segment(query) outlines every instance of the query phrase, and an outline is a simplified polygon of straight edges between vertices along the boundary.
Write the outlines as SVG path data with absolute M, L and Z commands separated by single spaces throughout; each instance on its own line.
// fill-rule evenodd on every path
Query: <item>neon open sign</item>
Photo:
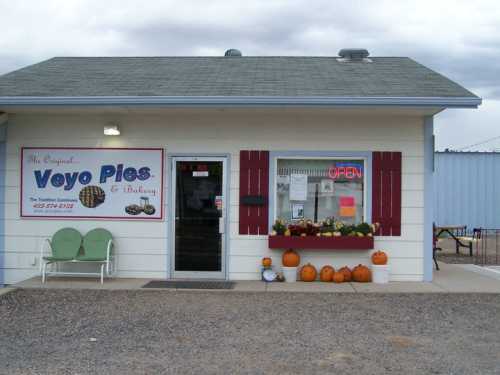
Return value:
M 329 167 L 328 174 L 330 178 L 335 180 L 342 179 L 347 179 L 349 180 L 361 178 L 363 177 L 363 166 L 358 163 L 349 163 L 341 162 Z

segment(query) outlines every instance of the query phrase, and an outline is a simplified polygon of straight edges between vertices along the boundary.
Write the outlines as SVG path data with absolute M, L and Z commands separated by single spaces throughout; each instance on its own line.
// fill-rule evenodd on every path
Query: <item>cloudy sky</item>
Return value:
M 365 47 L 374 56 L 409 56 L 458 82 L 483 98 L 483 105 L 477 110 L 447 110 L 436 117 L 436 141 L 438 150 L 447 147 L 458 149 L 493 138 L 493 140 L 467 149 L 478 150 L 500 150 L 500 3 L 496 1 L 432 0 L 402 1 L 288 0 L 284 1 L 254 0 L 246 2 L 210 0 L 189 1 L 147 0 L 136 1 L 120 0 L 62 0 L 24 1 L 0 0 L 2 27 L 0 35 L 0 74 L 55 56 L 220 55 L 229 47 L 240 48 L 245 55 L 335 55 L 342 47 Z

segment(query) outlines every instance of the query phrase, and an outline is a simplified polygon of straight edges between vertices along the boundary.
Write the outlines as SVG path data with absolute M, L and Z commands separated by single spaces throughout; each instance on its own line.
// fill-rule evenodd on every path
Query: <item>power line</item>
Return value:
M 496 137 L 492 137 L 480 142 L 466 146 L 458 148 L 457 150 L 461 151 L 465 149 L 471 148 L 477 146 L 487 143 L 488 143 L 494 140 L 499 139 L 500 139 L 500 136 L 494 136 Z

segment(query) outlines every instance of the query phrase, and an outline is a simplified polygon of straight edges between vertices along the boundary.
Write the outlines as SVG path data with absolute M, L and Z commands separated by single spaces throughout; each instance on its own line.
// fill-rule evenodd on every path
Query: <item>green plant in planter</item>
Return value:
M 286 230 L 287 230 L 287 226 L 286 222 L 282 219 L 277 219 L 274 224 L 272 228 L 274 232 L 274 234 L 279 235 L 284 235 Z
M 363 223 L 358 224 L 355 229 L 356 232 L 361 233 L 366 236 L 367 235 L 370 233 L 372 233 L 372 227 L 367 223 L 363 222 Z
M 339 230 L 345 226 L 345 224 L 341 221 L 337 220 L 334 222 L 334 226 L 336 231 L 341 231 Z
M 335 217 L 327 217 L 321 223 L 320 222 L 321 226 L 328 227 L 332 227 L 334 226 L 336 222 L 334 218 Z
M 315 223 L 311 220 L 302 220 L 289 224 L 283 219 L 277 219 L 273 225 L 273 230 L 271 235 L 300 236 L 351 236 L 357 236 L 361 237 L 368 236 L 372 236 L 376 231 L 379 225 L 378 223 L 369 224 L 365 222 L 357 224 L 347 224 L 339 220 L 335 220 L 333 217 L 329 217 L 318 223 Z
M 326 233 L 331 232 L 332 234 L 335 230 L 336 231 L 335 223 L 336 223 L 333 217 L 329 217 L 320 222 L 319 225 L 319 232 L 322 233 Z
M 353 225 L 343 225 L 339 230 L 342 236 L 351 236 L 355 235 L 355 226 Z

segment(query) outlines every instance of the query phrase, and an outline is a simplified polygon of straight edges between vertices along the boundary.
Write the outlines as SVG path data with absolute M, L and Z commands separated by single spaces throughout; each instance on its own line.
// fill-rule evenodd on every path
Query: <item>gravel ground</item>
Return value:
M 337 294 L 135 291 L 55 290 L 18 290 L 0 297 L 0 370 L 2 374 L 221 374 L 317 374 L 343 373 L 356 374 L 500 374 L 500 294 Z

